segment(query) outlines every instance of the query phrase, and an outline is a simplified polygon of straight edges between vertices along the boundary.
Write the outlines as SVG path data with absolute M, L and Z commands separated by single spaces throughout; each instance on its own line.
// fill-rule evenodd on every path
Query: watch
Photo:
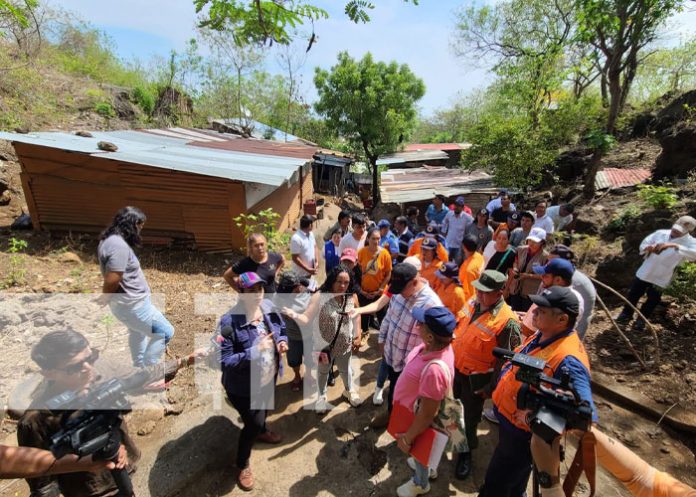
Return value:
M 555 477 L 544 471 L 539 471 L 537 474 L 537 479 L 541 488 L 550 488 L 554 485 L 559 482 L 559 477 Z

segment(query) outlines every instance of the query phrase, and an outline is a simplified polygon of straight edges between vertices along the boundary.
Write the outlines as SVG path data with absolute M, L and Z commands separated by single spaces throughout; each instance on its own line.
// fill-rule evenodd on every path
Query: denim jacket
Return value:
M 245 396 L 251 396 L 251 364 L 256 358 L 256 346 L 259 339 L 259 335 L 257 327 L 246 322 L 246 316 L 242 307 L 235 307 L 221 317 L 218 327 L 219 332 L 228 327 L 224 334 L 226 337 L 222 339 L 220 356 L 222 373 L 222 383 L 228 395 Z M 276 345 L 280 342 L 287 342 L 286 329 L 284 321 L 280 314 L 275 311 L 272 303 L 268 300 L 264 300 L 261 304 L 264 322 Z M 276 351 L 276 367 L 280 368 L 280 374 L 282 377 L 282 362 Z

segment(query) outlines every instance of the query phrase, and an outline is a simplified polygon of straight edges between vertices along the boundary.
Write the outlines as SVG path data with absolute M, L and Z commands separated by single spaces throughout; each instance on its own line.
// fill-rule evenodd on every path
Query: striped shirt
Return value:
M 443 306 L 442 302 L 433 289 L 426 284 L 422 289 L 407 299 L 400 295 L 394 295 L 391 299 L 387 313 L 382 322 L 379 334 L 379 343 L 384 343 L 384 359 L 387 365 L 391 366 L 397 372 L 402 371 L 405 365 L 407 356 L 421 341 L 419 334 L 416 328 L 416 321 L 413 316 L 411 310 L 415 307 L 423 306 L 428 307 Z

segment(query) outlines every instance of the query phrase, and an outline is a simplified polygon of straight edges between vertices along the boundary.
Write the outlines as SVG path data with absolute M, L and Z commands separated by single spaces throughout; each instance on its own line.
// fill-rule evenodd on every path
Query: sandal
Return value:
M 297 380 L 293 380 L 291 384 L 291 389 L 293 392 L 297 392 L 301 391 L 302 387 L 302 378 L 301 378 Z

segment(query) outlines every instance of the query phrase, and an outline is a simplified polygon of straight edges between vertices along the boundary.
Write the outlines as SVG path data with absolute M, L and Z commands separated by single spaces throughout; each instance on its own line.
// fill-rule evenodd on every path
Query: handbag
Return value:
M 456 452 L 468 452 L 469 450 L 465 431 L 464 412 L 464 408 L 462 402 L 454 397 L 453 392 L 453 382 L 449 368 L 444 361 L 435 358 L 426 364 L 421 373 L 421 381 L 430 364 L 436 364 L 440 366 L 447 377 L 449 386 L 447 394 L 441 401 L 438 412 L 431 425 L 431 427 L 448 435 L 448 449 L 452 449 Z M 414 405 L 414 413 L 418 410 L 420 399 L 417 399 Z
M 329 365 L 332 361 L 331 352 L 338 338 L 343 321 L 346 316 L 345 311 L 347 305 L 348 297 L 344 295 L 340 316 L 337 327 L 336 332 L 330 344 L 321 350 L 321 354 L 326 354 Z

